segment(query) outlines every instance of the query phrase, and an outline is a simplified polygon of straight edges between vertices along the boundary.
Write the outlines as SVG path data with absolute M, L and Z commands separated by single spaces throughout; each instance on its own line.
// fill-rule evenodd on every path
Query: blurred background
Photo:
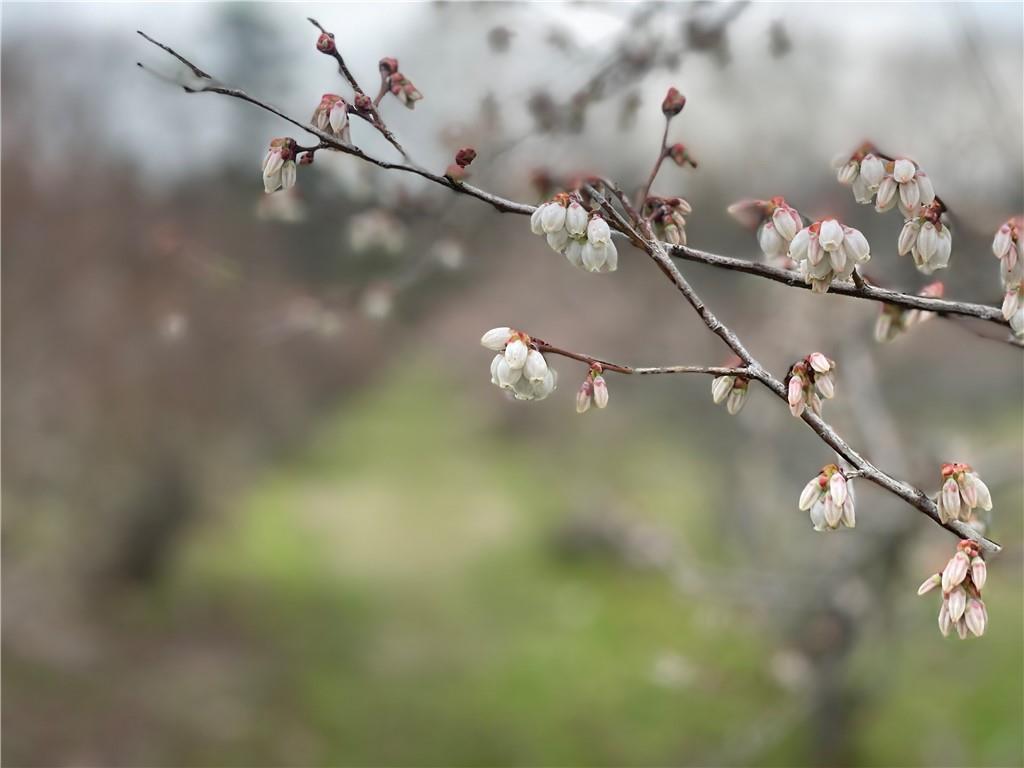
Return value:
M 895 252 L 901 217 L 856 205 L 829 165 L 864 139 L 919 161 L 952 211 L 954 243 L 946 295 L 996 305 L 1002 297 L 990 238 L 1003 221 L 1022 210 L 1022 5 L 1014 4 L 152 4 L 4 4 L 2 11 L 3 205 L 3 763 L 28 766 L 413 765 L 1021 765 L 1024 761 L 1022 356 L 985 324 L 937 319 L 883 346 L 871 339 L 878 306 L 683 264 L 696 288 L 776 374 L 816 348 L 839 360 L 838 392 L 825 417 L 873 462 L 933 493 L 942 461 L 970 462 L 993 489 L 988 533 L 1005 547 L 989 569 L 987 636 L 963 642 L 937 632 L 938 597 L 914 591 L 953 554 L 955 539 L 898 500 L 860 482 L 856 531 L 817 535 L 796 505 L 801 488 L 834 455 L 775 399 L 755 386 L 737 418 L 712 405 L 707 377 L 610 378 L 610 409 L 576 416 L 573 397 L 585 367 L 557 358 L 561 387 L 543 403 L 510 402 L 488 382 L 490 354 L 477 341 L 488 327 L 510 324 L 568 348 L 635 365 L 726 363 L 728 354 L 643 256 L 623 246 L 615 275 L 585 275 L 529 233 L 526 221 L 407 177 L 322 151 L 291 192 L 263 195 L 259 164 L 270 138 L 295 132 L 277 118 L 220 95 L 189 95 L 135 66 L 136 61 L 174 77 L 174 62 L 134 34 L 142 28 L 217 76 L 306 120 L 325 91 L 350 95 L 304 17 L 321 20 L 367 90 L 376 90 L 378 58 L 393 55 L 426 98 L 411 112 L 388 98 L 382 113 L 418 162 L 441 173 L 460 145 L 478 149 L 471 181 L 514 200 L 539 200 L 530 178 L 600 172 L 635 190 L 657 153 L 664 89 L 675 84 L 689 97 L 670 138 L 688 145 L 700 168 L 665 167 L 654 190 L 691 200 L 690 244 L 758 260 L 756 241 L 724 214 L 733 200 L 781 194 L 812 218 L 829 213 L 864 231 L 873 246 L 870 277 L 915 293 L 928 281 Z M 356 120 L 353 141 L 382 158 L 394 151 Z

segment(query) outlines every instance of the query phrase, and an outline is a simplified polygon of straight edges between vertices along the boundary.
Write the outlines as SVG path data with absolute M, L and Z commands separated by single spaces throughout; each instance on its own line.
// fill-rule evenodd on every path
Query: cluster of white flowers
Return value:
M 941 220 L 941 213 L 937 207 L 929 205 L 920 207 L 911 217 L 907 218 L 898 240 L 898 252 L 901 256 L 910 253 L 918 270 L 925 274 L 932 274 L 935 270 L 947 268 L 949 261 L 952 242 L 950 230 Z
M 563 193 L 559 193 L 550 201 L 538 207 L 531 216 L 531 231 L 535 234 L 546 236 L 548 245 L 558 253 L 563 253 L 572 264 L 589 272 L 609 272 L 617 270 L 618 254 L 607 222 L 597 213 L 590 214 L 578 201 Z
M 601 409 L 606 408 L 610 399 L 606 381 L 601 374 L 601 368 L 597 366 L 592 366 L 577 392 L 576 403 L 577 413 L 582 414 L 589 410 L 592 404 Z
M 791 413 L 796 417 L 801 417 L 806 407 L 817 415 L 821 415 L 821 397 L 832 399 L 835 393 L 834 376 L 836 364 L 820 352 L 814 352 L 792 366 L 787 379 L 787 397 Z
M 915 309 L 906 309 L 896 305 L 882 304 L 880 313 L 876 321 L 874 332 L 875 340 L 881 343 L 890 342 L 902 333 L 917 325 L 935 317 L 933 312 Z M 917 295 L 933 298 L 941 298 L 944 293 L 944 284 L 940 281 L 936 281 L 924 287 Z
M 814 292 L 825 293 L 833 279 L 849 279 L 855 267 L 870 260 L 870 247 L 861 231 L 843 225 L 835 219 L 824 219 L 798 231 L 790 243 L 788 253 L 789 257 L 799 264 L 804 281 L 809 284 Z
M 885 162 L 875 154 L 875 148 L 866 142 L 848 159 L 839 158 L 837 163 L 838 167 L 837 179 L 843 185 L 851 186 L 857 203 L 870 204 L 882 181 L 885 176 Z
M 808 512 L 815 531 L 834 530 L 842 527 L 855 528 L 855 504 L 852 485 L 842 470 L 836 464 L 829 464 L 822 468 L 821 472 L 807 483 L 799 498 L 799 510 Z
M 741 376 L 724 375 L 715 378 L 712 383 L 712 395 L 714 403 L 718 405 L 725 402 L 727 412 L 731 415 L 737 415 L 745 404 L 749 386 L 749 380 Z
M 988 512 L 993 506 L 989 489 L 970 465 L 962 463 L 944 463 L 941 468 L 941 475 L 943 479 L 943 485 L 936 501 L 940 518 L 944 524 L 955 520 L 969 523 L 977 507 Z
M 266 193 L 271 193 L 281 188 L 287 190 L 295 185 L 297 174 L 296 154 L 298 150 L 298 144 L 294 139 L 287 137 L 273 139 L 265 156 L 262 163 L 263 179 Z
M 1021 236 L 1024 231 L 1024 216 L 1018 216 L 1010 219 L 1001 226 L 994 238 L 992 248 L 994 254 L 1000 261 L 1000 276 L 1005 293 L 1002 308 L 1002 314 L 1009 323 L 1014 334 L 1018 336 L 1024 336 L 1024 284 L 1024 245 L 1021 241 Z
M 727 210 L 737 221 L 751 229 L 756 229 L 758 243 L 768 264 L 789 269 L 795 266 L 788 254 L 792 241 L 803 226 L 803 220 L 797 210 L 788 204 L 782 196 L 776 196 L 768 200 L 743 200 L 729 206 Z
M 347 144 L 351 144 L 351 133 L 348 113 L 349 107 L 346 101 L 340 95 L 326 93 L 312 115 L 311 123 L 321 130 L 326 131 L 338 137 Z
M 482 336 L 481 343 L 484 347 L 498 353 L 493 359 L 490 368 L 492 383 L 502 389 L 509 391 L 519 400 L 544 400 L 557 386 L 557 372 L 549 367 L 543 355 L 534 345 L 529 335 L 507 327 L 498 327 L 490 330 Z
M 876 211 L 884 212 L 898 206 L 903 215 L 909 217 L 915 214 L 918 207 L 930 205 L 935 199 L 935 192 L 930 179 L 913 160 L 899 158 L 885 164 L 885 174 L 878 185 L 875 200 Z
M 666 198 L 649 196 L 646 203 L 651 209 L 650 219 L 657 237 L 673 245 L 686 245 L 687 241 L 685 216 L 692 212 L 692 207 L 684 198 L 678 197 Z
M 980 594 L 987 580 L 987 565 L 981 557 L 977 543 L 972 540 L 963 540 L 958 544 L 956 553 L 949 561 L 941 573 L 934 574 L 924 581 L 918 589 L 918 595 L 923 595 L 940 585 L 943 597 L 938 617 L 939 630 L 946 637 L 955 626 L 959 639 L 966 639 L 970 633 L 980 638 L 987 628 L 988 620 L 987 609 Z

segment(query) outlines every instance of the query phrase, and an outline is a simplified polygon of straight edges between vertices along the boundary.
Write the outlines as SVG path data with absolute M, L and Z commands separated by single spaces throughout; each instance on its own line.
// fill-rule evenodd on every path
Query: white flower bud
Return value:
M 980 478 L 975 472 L 970 472 L 965 476 L 969 477 L 975 491 L 977 501 L 976 506 L 983 510 L 988 511 L 992 509 L 992 501 L 990 491 L 986 484 Z
M 576 267 L 583 268 L 582 253 L 584 246 L 584 241 L 576 239 L 570 239 L 563 252 L 568 261 Z
M 713 401 L 716 405 L 724 402 L 733 388 L 734 380 L 733 376 L 719 376 L 714 379 L 712 383 L 712 389 Z
M 1013 316 L 1009 320 L 1010 326 L 1013 333 L 1018 336 L 1024 335 L 1024 306 L 1021 306 Z
M 925 222 L 922 226 L 917 241 L 917 248 L 926 261 L 930 260 L 932 256 L 935 252 L 938 244 L 938 234 L 934 226 L 931 222 Z
M 933 574 L 921 584 L 917 591 L 917 595 L 920 596 L 925 594 L 941 584 L 941 578 L 940 574 Z
M 800 495 L 798 505 L 800 511 L 807 511 L 820 499 L 824 492 L 821 483 L 821 475 L 815 477 L 806 484 Z
M 964 620 L 967 627 L 976 637 L 980 637 L 984 634 L 987 623 L 987 612 L 983 604 L 979 599 L 971 598 L 967 603 L 964 614 Z
M 862 264 L 870 260 L 870 247 L 866 238 L 859 230 L 849 227 L 844 227 L 844 232 L 843 249 L 846 253 L 847 257 L 857 264 Z
M 898 238 L 898 254 L 902 256 L 910 252 L 917 242 L 920 230 L 920 224 L 917 219 L 908 219 L 905 223 Z
M 969 509 L 973 509 L 978 506 L 977 489 L 969 473 L 964 473 L 958 480 L 960 493 L 964 503 Z
M 607 259 L 607 249 L 603 246 L 596 246 L 588 240 L 583 246 L 581 253 L 581 259 L 583 266 L 587 271 L 594 272 L 600 271 L 604 266 Z
M 843 508 L 837 504 L 830 494 L 825 496 L 824 505 L 824 514 L 826 522 L 829 528 L 834 529 L 838 527 L 842 519 L 843 513 Z
M 731 415 L 736 415 L 741 411 L 745 403 L 748 390 L 748 387 L 734 387 L 730 393 L 726 402 L 726 406 L 727 412 Z
M 880 183 L 875 200 L 876 211 L 881 212 L 886 212 L 895 206 L 897 197 L 898 185 L 892 176 L 886 176 Z
M 517 338 L 507 344 L 504 354 L 505 359 L 511 369 L 519 370 L 523 368 L 527 360 L 529 349 L 522 339 Z
M 605 246 L 605 264 L 601 271 L 608 272 L 612 272 L 617 270 L 618 256 L 617 248 L 613 240 L 610 238 Z M 685 232 L 684 234 L 684 242 L 685 240 Z
M 607 223 L 602 217 L 595 215 L 590 221 L 587 227 L 587 237 L 589 242 L 594 245 L 603 245 L 611 241 L 611 230 Z
M 527 355 L 526 361 L 523 368 L 523 372 L 526 378 L 532 383 L 542 382 L 545 378 L 548 371 L 548 367 L 545 358 L 538 350 L 530 349 Z
M 833 251 L 837 249 L 841 246 L 844 235 L 843 229 L 839 222 L 834 219 L 829 219 L 822 222 L 819 232 L 818 239 L 820 246 L 828 251 Z
M 847 482 L 844 476 L 841 472 L 835 472 L 831 477 L 829 481 L 829 492 L 835 505 L 841 508 L 844 504 L 846 500 L 847 488 Z
M 1008 224 L 1004 224 L 997 232 L 993 240 L 992 247 L 993 254 L 999 259 L 1003 259 L 1009 252 L 1013 244 L 1011 228 Z
M 1021 305 L 1020 298 L 1020 285 L 1013 285 L 1007 289 L 1001 308 L 1004 319 L 1009 320 L 1017 312 Z
M 955 479 L 950 477 L 944 481 L 937 505 L 941 521 L 946 523 L 959 518 L 961 506 L 959 488 Z
M 971 561 L 971 578 L 975 586 L 979 591 L 983 589 L 987 579 L 987 563 L 979 556 L 975 556 Z
M 530 222 L 531 232 L 536 235 L 541 235 L 545 234 L 542 223 L 543 214 L 545 207 L 550 204 L 546 203 L 537 207 L 531 215 Z
M 490 367 L 491 380 L 492 384 L 499 386 L 500 384 L 498 377 L 498 365 L 503 362 L 504 358 L 502 354 L 497 354 L 492 360 Z
M 815 531 L 821 531 L 825 530 L 827 523 L 825 512 L 826 505 L 823 499 L 820 499 L 813 504 L 810 510 L 810 520 Z
M 521 368 L 512 369 L 504 355 L 494 368 L 494 377 L 496 378 L 498 386 L 504 389 L 512 389 L 515 384 L 520 380 L 522 372 Z
M 550 234 L 564 230 L 567 212 L 566 207 L 560 203 L 554 202 L 550 202 L 542 208 L 544 209 L 541 215 L 541 225 L 544 233 Z
M 799 377 L 794 375 L 790 379 L 788 383 L 788 401 L 791 408 L 798 406 L 804 401 L 804 389 L 802 381 Z
M 882 311 L 877 317 L 874 329 L 874 339 L 880 343 L 891 341 L 894 336 L 893 318 L 889 313 Z
M 807 256 L 809 268 L 820 265 L 826 252 L 821 246 L 819 237 L 812 235 L 808 243 Z M 830 265 L 826 268 L 830 271 Z
M 948 601 L 943 599 L 938 617 L 938 623 L 940 631 L 944 637 L 948 636 L 952 625 L 948 610 Z
M 794 209 L 787 207 L 779 207 L 774 212 L 772 218 L 772 222 L 776 231 L 783 240 L 787 241 L 791 241 L 802 227 L 802 223 L 797 213 Z
M 893 177 L 897 183 L 902 184 L 909 182 L 913 179 L 917 171 L 915 164 L 909 160 L 900 158 L 894 162 Z
M 493 351 L 503 351 L 512 333 L 512 329 L 508 327 L 497 327 L 489 330 L 482 336 L 480 342 L 482 346 Z
M 899 195 L 902 206 L 910 212 L 914 211 L 920 202 L 920 190 L 916 181 L 913 179 L 907 182 L 899 184 Z
M 557 372 L 549 367 L 542 381 L 532 384 L 532 394 L 534 399 L 542 400 L 549 396 L 555 389 L 557 385 Z
M 961 640 L 967 639 L 968 634 L 968 630 L 965 619 L 962 615 L 960 620 L 956 622 L 955 627 L 958 635 Z
M 942 573 L 942 587 L 944 592 L 948 593 L 963 582 L 967 575 L 970 563 L 969 559 L 964 552 L 958 550 L 955 554 L 948 562 Z
M 916 179 L 920 195 L 920 204 L 924 205 L 928 205 L 934 201 L 935 197 L 934 187 L 929 176 L 922 172 L 918 172 Z
M 578 415 L 586 412 L 590 407 L 592 401 L 593 389 L 592 378 L 588 375 L 584 380 L 577 393 L 576 402 L 576 408 Z
M 852 184 L 852 189 L 854 196 L 856 202 L 860 204 L 871 204 L 875 189 L 868 182 L 864 176 L 859 176 Z
M 554 232 L 548 233 L 546 236 L 547 243 L 551 249 L 560 254 L 567 246 L 570 239 L 567 231 L 563 228 Z
M 808 361 L 813 370 L 817 373 L 827 373 L 832 369 L 832 365 L 828 358 L 821 352 L 812 352 L 808 357 Z
M 860 161 L 860 175 L 866 183 L 869 190 L 876 190 L 884 177 L 885 171 L 884 164 L 882 160 L 873 154 L 868 154 Z
M 593 400 L 597 408 L 602 409 L 607 407 L 609 399 L 609 394 L 606 382 L 602 375 L 594 376 L 593 385 Z
M 787 244 L 785 240 L 777 231 L 772 222 L 766 222 L 760 229 L 758 236 L 759 244 L 763 253 L 770 258 L 776 258 L 784 254 L 787 248 Z
M 795 261 L 802 261 L 807 258 L 810 239 L 810 232 L 809 228 L 802 228 L 794 237 L 790 243 L 788 253 L 789 257 Z
M 835 393 L 834 380 L 831 374 L 824 374 L 816 377 L 815 382 L 816 387 L 821 396 L 827 399 L 832 399 Z
M 963 615 L 966 605 L 967 597 L 966 592 L 963 587 L 957 586 L 949 593 L 948 600 L 948 608 L 951 620 L 957 622 Z
M 856 523 L 854 498 L 852 494 L 852 489 L 849 489 L 843 508 L 842 524 L 849 528 L 854 528 Z
M 859 164 L 856 160 L 851 160 L 838 169 L 837 179 L 840 184 L 849 185 L 853 183 L 857 178 L 859 174 Z
M 572 201 L 569 206 L 566 214 L 565 227 L 569 234 L 574 237 L 580 237 L 586 234 L 588 225 L 588 215 L 586 209 L 576 201 Z

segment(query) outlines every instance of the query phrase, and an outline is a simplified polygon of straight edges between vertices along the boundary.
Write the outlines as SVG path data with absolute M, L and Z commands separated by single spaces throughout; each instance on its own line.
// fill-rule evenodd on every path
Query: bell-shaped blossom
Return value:
M 1021 239 L 1024 228 L 1024 215 L 1011 218 L 1000 227 L 993 240 L 992 247 L 993 254 L 1000 260 L 1001 266 L 1000 273 L 1005 287 L 1014 284 L 1019 284 L 1024 278 L 1024 246 Z
M 609 393 L 607 383 L 602 374 L 602 369 L 600 365 L 595 363 L 588 372 L 577 393 L 576 406 L 577 413 L 581 414 L 587 411 L 593 403 L 599 410 L 607 407 L 609 400 Z
M 942 486 L 936 499 L 936 503 L 941 521 L 946 523 L 956 520 L 969 523 L 977 508 L 988 512 L 993 506 L 990 492 L 987 486 L 969 465 L 962 463 L 944 463 L 941 468 Z
M 507 327 L 497 327 L 486 332 L 481 339 L 482 346 L 498 353 L 492 359 L 490 368 L 491 380 L 494 385 L 509 392 L 518 400 L 543 400 L 554 390 L 557 384 L 557 372 L 548 366 L 546 359 L 527 334 Z
M 937 199 L 930 178 L 911 160 L 904 158 L 898 158 L 885 164 L 885 174 L 878 186 L 875 204 L 878 211 L 883 212 L 898 206 L 906 218 L 914 216 L 920 206 L 929 206 Z
M 805 485 L 798 502 L 799 510 L 808 512 L 815 531 L 834 530 L 842 527 L 855 528 L 855 502 L 851 482 L 837 465 L 829 464 L 822 468 L 821 472 Z
M 286 137 L 272 139 L 267 153 L 263 160 L 262 167 L 265 192 L 269 194 L 279 189 L 289 189 L 295 185 L 297 174 L 297 166 L 295 160 L 298 147 L 297 143 L 294 139 Z
M 609 225 L 599 214 L 587 212 L 580 202 L 564 193 L 558 193 L 551 200 L 535 209 L 531 217 L 531 231 L 538 235 L 544 235 L 549 246 L 558 253 L 564 254 L 569 262 L 578 267 L 591 272 L 610 272 L 617 269 L 618 257 L 617 248 L 613 242 Z
M 838 158 L 836 163 L 837 171 L 837 178 L 840 183 L 852 187 L 856 201 L 862 204 L 870 204 L 873 197 L 886 173 L 884 160 L 876 154 L 877 150 L 869 142 L 865 142 L 848 158 Z
M 311 119 L 312 124 L 322 131 L 326 131 L 340 138 L 343 142 L 351 144 L 351 133 L 348 113 L 349 109 L 347 102 L 339 95 L 327 93 L 323 95 L 321 101 L 314 112 Z
M 713 402 L 717 405 L 725 403 L 727 412 L 731 415 L 737 415 L 745 404 L 749 387 L 749 380 L 745 376 L 723 375 L 714 378 L 712 382 L 712 394 Z M 736 367 L 741 362 L 736 357 L 727 367 Z
M 848 279 L 856 267 L 870 260 L 870 250 L 868 242 L 860 231 L 843 225 L 834 219 L 824 219 L 798 231 L 789 245 L 788 256 L 799 264 L 802 276 L 815 292 L 825 293 L 834 279 Z
M 821 416 L 821 398 L 830 399 L 835 396 L 835 387 L 834 376 L 836 368 L 835 362 L 819 352 L 814 352 L 792 366 L 787 379 L 787 398 L 791 413 L 798 418 L 803 415 L 804 410 L 808 408 L 817 415 Z
M 949 263 L 951 248 L 951 233 L 949 227 L 943 224 L 939 206 L 921 206 L 913 217 L 907 219 L 898 239 L 898 253 L 902 255 L 911 254 L 918 270 L 925 274 L 930 274 L 937 270 L 946 268 Z
M 746 200 L 735 203 L 726 210 L 743 225 L 756 230 L 758 244 L 768 264 L 789 269 L 795 266 L 795 262 L 788 255 L 791 243 L 803 226 L 803 220 L 799 213 L 779 195 L 768 200 Z
M 978 542 L 968 539 L 959 542 L 955 553 L 941 572 L 928 577 L 918 589 L 918 595 L 926 594 L 941 585 L 942 597 L 938 617 L 939 630 L 943 636 L 948 636 L 954 628 L 961 640 L 971 635 L 981 637 L 987 628 L 988 614 L 981 593 L 986 581 L 987 573 L 985 562 L 980 556 Z

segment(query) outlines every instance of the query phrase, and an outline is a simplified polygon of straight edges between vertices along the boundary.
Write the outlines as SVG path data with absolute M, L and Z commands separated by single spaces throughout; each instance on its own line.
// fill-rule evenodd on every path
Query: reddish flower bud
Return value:
M 336 48 L 335 44 L 334 35 L 326 32 L 322 32 L 317 41 L 316 46 L 319 51 L 326 54 L 332 54 L 336 52 Z
M 354 99 L 354 105 L 357 110 L 364 111 L 370 111 L 372 107 L 372 99 L 364 93 L 358 93 Z
M 455 155 L 455 161 L 457 165 L 464 168 L 470 165 L 475 159 L 477 155 L 476 150 L 471 147 L 465 147 L 460 149 L 459 149 Z
M 306 152 L 301 154 L 298 161 L 300 165 L 308 165 L 313 163 L 314 159 L 314 152 Z
M 668 155 L 678 166 L 682 167 L 686 165 L 696 168 L 698 163 L 690 156 L 687 149 L 683 143 L 677 143 L 668 148 Z
M 386 78 L 394 74 L 398 71 L 398 59 L 391 57 L 383 57 L 379 63 L 379 69 L 382 77 Z
M 663 114 L 667 117 L 673 117 L 682 111 L 686 102 L 686 97 L 678 91 L 675 87 L 670 87 L 664 99 L 661 107 Z

